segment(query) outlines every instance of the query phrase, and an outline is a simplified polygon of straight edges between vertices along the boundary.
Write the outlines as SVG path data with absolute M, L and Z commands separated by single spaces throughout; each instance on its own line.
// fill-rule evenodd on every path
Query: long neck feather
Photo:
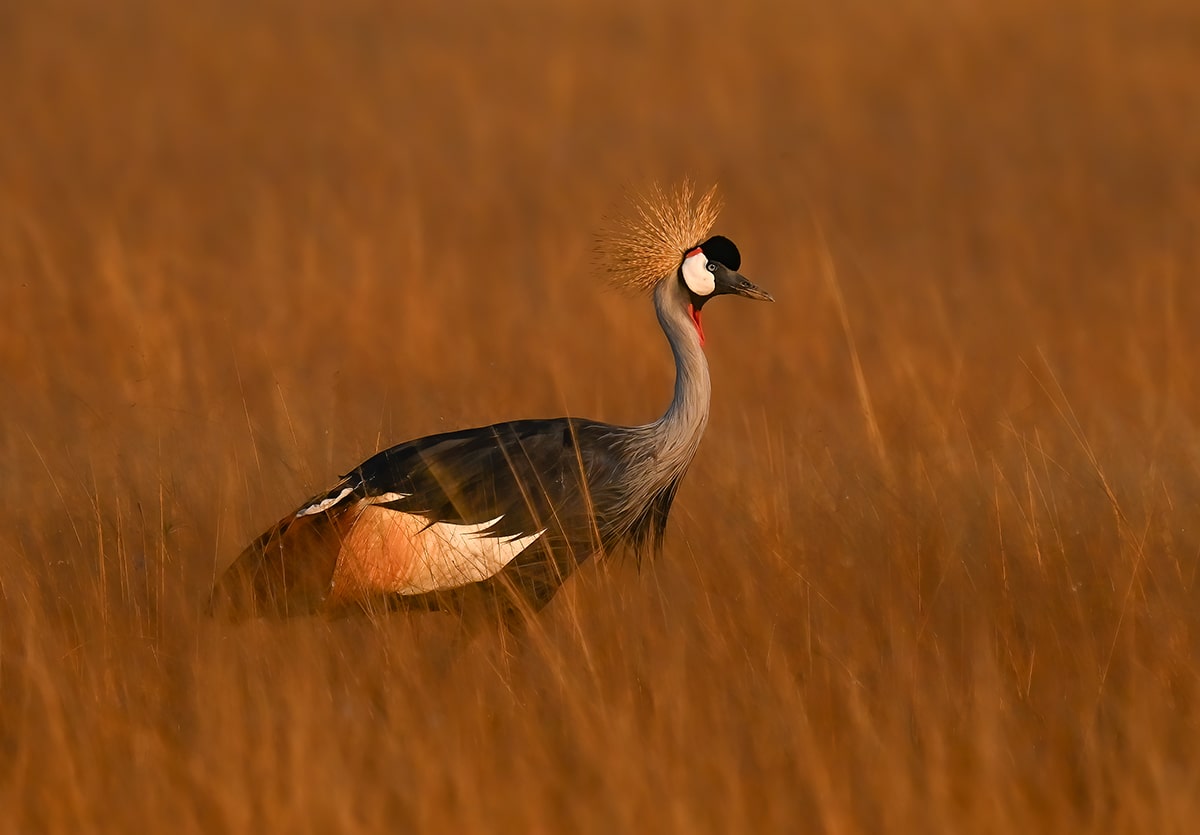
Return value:
M 654 296 L 657 316 L 670 344 L 675 359 L 676 375 L 673 399 L 665 414 L 651 426 L 656 443 L 658 462 L 677 479 L 687 467 L 695 453 L 707 423 L 710 405 L 711 386 L 707 362 L 697 332 L 688 312 L 688 295 L 679 281 L 668 279 L 657 285 Z
M 708 419 L 710 399 L 710 382 L 708 369 L 697 331 L 688 311 L 689 295 L 680 282 L 672 278 L 661 281 L 655 289 L 655 305 L 659 321 L 667 337 L 675 359 L 676 377 L 673 399 L 663 416 L 652 423 L 628 429 L 626 456 L 628 475 L 610 513 L 610 531 L 615 539 L 626 539 L 640 555 L 642 546 L 649 545 L 653 552 L 661 551 L 667 516 L 678 484 L 695 456 Z

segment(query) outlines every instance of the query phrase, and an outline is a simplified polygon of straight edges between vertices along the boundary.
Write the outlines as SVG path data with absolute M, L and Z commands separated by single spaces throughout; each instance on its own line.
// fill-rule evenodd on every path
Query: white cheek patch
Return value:
M 715 286 L 715 280 L 713 275 L 707 268 L 709 261 L 702 251 L 694 250 L 695 254 L 686 257 L 683 263 L 682 270 L 684 281 L 692 292 L 699 296 L 707 296 L 713 293 Z

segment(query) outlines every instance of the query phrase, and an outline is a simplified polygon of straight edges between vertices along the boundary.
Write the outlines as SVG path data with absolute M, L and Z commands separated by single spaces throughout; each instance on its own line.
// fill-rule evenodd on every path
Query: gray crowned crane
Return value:
M 741 259 L 737 247 L 726 237 L 710 235 L 719 210 L 714 189 L 695 199 L 689 183 L 670 193 L 654 187 L 606 237 L 604 251 L 614 284 L 651 292 L 658 318 L 674 355 L 676 374 L 673 398 L 663 417 L 645 425 L 628 427 L 569 417 L 515 421 L 418 438 L 378 452 L 347 474 L 328 491 L 310 499 L 248 546 L 216 583 L 209 605 L 235 617 L 336 612 L 359 607 L 420 608 L 464 611 L 469 600 L 483 600 L 500 616 L 534 612 L 545 606 L 578 565 L 592 557 L 628 548 L 639 557 L 661 551 L 668 515 L 678 487 L 698 449 L 709 415 L 710 384 L 701 311 L 712 298 L 725 294 L 772 302 L 771 296 L 739 274 Z

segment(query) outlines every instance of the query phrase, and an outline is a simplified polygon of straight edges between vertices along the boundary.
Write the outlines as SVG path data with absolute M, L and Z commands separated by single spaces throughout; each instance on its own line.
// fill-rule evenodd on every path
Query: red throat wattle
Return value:
M 693 322 L 698 334 L 701 347 L 705 346 L 705 336 L 701 319 L 701 311 L 693 305 L 689 303 L 688 310 L 689 314 Z

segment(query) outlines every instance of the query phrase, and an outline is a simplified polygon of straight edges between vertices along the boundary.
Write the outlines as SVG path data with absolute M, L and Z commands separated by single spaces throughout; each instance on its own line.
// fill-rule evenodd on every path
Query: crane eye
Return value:
M 717 263 L 714 261 L 709 261 L 706 267 L 709 272 L 715 273 L 717 269 Z

